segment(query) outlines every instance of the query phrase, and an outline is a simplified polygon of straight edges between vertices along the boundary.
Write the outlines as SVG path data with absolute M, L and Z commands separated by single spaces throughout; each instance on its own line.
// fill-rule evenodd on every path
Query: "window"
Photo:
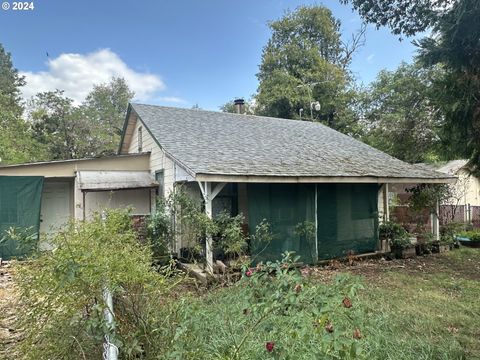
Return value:
M 164 191 L 164 170 L 160 170 L 155 172 L 155 179 L 158 183 L 157 196 L 159 196 L 163 198 L 165 196 Z
M 143 131 L 142 127 L 139 127 L 138 130 L 138 140 L 137 138 L 138 146 L 138 151 L 140 154 L 143 150 Z

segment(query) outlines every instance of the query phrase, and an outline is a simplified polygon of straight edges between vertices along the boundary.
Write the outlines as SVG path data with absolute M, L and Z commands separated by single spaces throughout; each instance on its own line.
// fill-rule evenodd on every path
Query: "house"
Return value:
M 27 164 L 12 165 L 0 167 L 0 234 L 0 240 L 9 228 L 25 228 L 32 227 L 44 235 L 45 239 L 56 232 L 72 218 L 80 220 L 89 219 L 94 212 L 104 209 L 130 206 L 134 215 L 150 215 L 152 201 L 154 202 L 158 185 L 151 177 L 150 172 L 149 153 L 112 156 L 100 158 L 42 162 Z M 0 258 L 22 255 L 22 251 L 13 240 L 6 240 L 0 246 Z M 40 242 L 40 247 L 47 247 L 47 241 Z
M 480 179 L 471 174 L 467 168 L 468 160 L 461 159 L 433 164 L 417 164 L 417 166 L 443 173 L 451 176 L 455 176 L 459 179 L 453 184 L 451 184 L 450 199 L 440 206 L 439 210 L 441 223 L 445 224 L 453 221 L 458 222 L 472 223 L 477 226 L 480 226 Z M 410 195 L 407 190 L 416 184 L 397 184 L 391 188 L 391 195 L 397 196 L 399 204 L 397 211 L 399 217 L 404 218 L 407 216 L 405 205 Z
M 446 183 L 456 181 L 453 176 L 410 165 L 319 123 L 237 114 L 137 104 L 129 104 L 118 156 L 110 159 L 84 160 L 88 162 L 103 161 L 105 165 L 110 161 L 117 164 L 116 171 L 125 172 L 120 163 L 141 162 L 137 168 L 127 170 L 150 172 L 150 178 L 139 185 L 141 189 L 147 189 L 156 184 L 158 195 L 165 196 L 181 185 L 204 202 L 206 212 L 210 217 L 225 209 L 232 214 L 242 213 L 250 233 L 265 219 L 270 223 L 275 238 L 262 253 L 263 259 L 276 258 L 285 250 L 296 251 L 306 263 L 344 255 L 351 250 L 357 253 L 371 252 L 379 249 L 377 228 L 379 219 L 388 218 L 388 206 L 384 207 L 389 184 L 402 183 Z M 79 194 L 86 192 L 80 187 L 83 170 L 72 170 L 70 179 L 74 188 L 75 215 L 87 212 Z M 315 239 L 302 239 L 295 231 L 296 226 L 306 222 L 314 224 Z M 207 263 L 211 271 L 213 259 L 211 238 L 206 240 Z M 41 175 L 42 171 L 32 171 L 36 165 L 25 165 L 21 175 Z M 0 175 L 16 175 L 20 166 L 0 169 Z M 179 238 L 173 250 L 178 252 L 185 245 Z M 90 176 L 90 187 L 95 187 L 96 176 Z M 255 244 L 251 244 L 253 253 L 258 252 Z M 110 175 L 101 178 L 106 183 Z M 99 190 L 107 191 L 107 187 L 101 186 Z
M 458 198 L 458 205 L 470 206 L 480 206 L 480 179 L 469 173 L 467 166 L 468 160 L 461 159 L 459 160 L 453 160 L 433 167 L 436 171 L 458 177 L 458 181 L 453 185 L 455 193 L 455 197 Z

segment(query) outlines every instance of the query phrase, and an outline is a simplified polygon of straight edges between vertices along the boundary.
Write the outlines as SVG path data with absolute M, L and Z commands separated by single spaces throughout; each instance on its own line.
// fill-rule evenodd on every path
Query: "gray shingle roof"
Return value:
M 163 148 L 173 157 L 195 174 L 238 175 L 277 176 L 360 177 L 385 177 L 439 179 L 448 177 L 447 175 L 405 163 L 365 144 L 319 123 L 255 116 L 137 104 L 130 105 Z

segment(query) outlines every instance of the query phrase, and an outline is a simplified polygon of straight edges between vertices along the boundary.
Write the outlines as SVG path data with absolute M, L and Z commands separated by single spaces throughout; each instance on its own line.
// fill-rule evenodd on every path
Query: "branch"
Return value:
M 365 35 L 367 27 L 365 23 L 362 23 L 360 29 L 355 33 L 351 35 L 351 41 L 342 42 L 342 45 L 344 54 L 340 61 L 342 68 L 346 69 L 353 57 L 354 53 L 358 51 L 362 47 L 365 45 L 366 39 Z

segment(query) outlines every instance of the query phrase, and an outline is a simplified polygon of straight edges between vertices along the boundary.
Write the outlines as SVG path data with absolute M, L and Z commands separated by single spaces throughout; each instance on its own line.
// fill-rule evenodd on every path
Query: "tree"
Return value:
M 434 81 L 443 75 L 442 71 L 436 68 L 425 69 L 417 64 L 410 65 L 403 63 L 394 71 L 388 71 L 384 70 L 379 73 L 376 79 L 364 93 L 362 101 L 363 120 L 365 124 L 365 135 L 363 140 L 373 146 L 395 157 L 412 163 L 436 160 L 439 158 L 438 149 L 440 142 L 438 133 L 443 121 L 443 115 L 434 99 Z
M 31 128 L 28 123 L 24 121 L 22 117 L 23 111 L 23 106 L 20 95 L 20 87 L 26 84 L 24 78 L 18 74 L 18 70 L 14 68 L 11 60 L 11 56 L 0 43 L 0 163 L 4 164 L 25 162 L 45 159 L 47 155 L 45 150 L 32 136 Z
M 373 0 L 342 0 L 343 3 L 351 3 L 368 22 L 372 22 L 379 26 L 387 25 L 397 34 L 413 35 L 430 28 L 431 34 L 416 42 L 419 48 L 419 58 L 426 67 L 440 65 L 445 71 L 444 76 L 436 81 L 438 98 L 445 113 L 445 122 L 442 130 L 445 140 L 443 150 L 448 157 L 455 158 L 460 156 L 469 158 L 469 168 L 472 173 L 480 175 L 480 44 L 478 40 L 480 36 L 480 2 L 476 0 L 422 0 L 418 1 L 402 0 L 386 0 L 381 2 Z
M 480 2 L 476 0 L 459 0 L 434 24 L 433 29 L 434 36 L 424 38 L 417 43 L 420 49 L 419 58 L 425 66 L 434 66 L 440 63 L 445 70 L 445 76 L 437 83 L 438 95 L 446 115 L 444 133 L 450 137 L 452 141 L 448 142 L 447 150 L 453 157 L 462 156 L 470 159 L 468 166 L 472 173 L 480 176 L 480 36 Z
M 96 145 L 91 138 L 92 129 L 83 117 L 80 109 L 74 106 L 72 99 L 64 96 L 64 92 L 60 90 L 50 92 L 45 92 L 37 94 L 32 101 L 32 110 L 30 114 L 31 119 L 35 136 L 38 141 L 47 146 L 49 150 L 50 158 L 55 160 L 64 159 L 71 159 L 93 155 L 89 148 Z
M 133 96 L 124 79 L 120 78 L 113 78 L 110 83 L 95 85 L 93 89 L 87 96 L 84 102 L 80 106 L 75 105 L 73 100 L 65 96 L 63 91 L 59 90 L 37 94 L 32 101 L 32 110 L 30 114 L 36 138 L 42 143 L 49 147 L 50 159 L 70 159 L 88 157 L 94 157 L 114 154 L 117 149 L 128 103 Z
M 263 50 L 261 66 L 257 77 L 260 83 L 256 97 L 257 112 L 262 115 L 294 119 L 322 121 L 337 129 L 342 129 L 347 132 L 350 125 L 345 123 L 346 116 L 342 118 L 337 114 L 347 108 L 352 95 L 349 85 L 351 78 L 347 68 L 356 49 L 363 44 L 364 27 L 349 43 L 342 42 L 340 34 L 340 22 L 334 18 L 330 10 L 321 6 L 303 6 L 292 12 L 287 12 L 284 17 L 269 24 L 272 31 L 272 36 Z M 317 100 L 320 104 L 320 110 L 317 110 Z
M 20 88 L 25 85 L 25 81 L 24 77 L 19 75 L 17 69 L 13 67 L 13 64 L 11 58 L 11 54 L 5 51 L 4 47 L 0 43 L 0 105 L 3 109 L 7 108 L 15 112 L 15 116 L 20 116 L 23 110 L 20 97 Z
M 390 28 L 394 34 L 401 35 L 411 36 L 424 31 L 436 23 L 443 12 L 453 4 L 456 0 L 384 0 L 380 1 L 376 0 L 340 0 L 341 3 L 346 4 L 351 3 L 352 7 L 369 23 L 374 23 L 377 27 L 386 26 Z
M 5 98 L 4 94 L 0 94 L 0 119 L 0 164 L 4 164 L 23 163 L 48 159 L 48 154 L 47 149 L 34 138 L 29 124 L 19 117 L 15 110 L 8 109 L 4 104 L 11 100 Z
M 105 84 L 95 85 L 93 89 L 87 96 L 82 106 L 82 110 L 89 123 L 95 127 L 100 132 L 103 144 L 102 154 L 113 154 L 117 149 L 122 131 L 128 104 L 132 99 L 134 95 L 123 78 L 112 78 L 110 82 Z

